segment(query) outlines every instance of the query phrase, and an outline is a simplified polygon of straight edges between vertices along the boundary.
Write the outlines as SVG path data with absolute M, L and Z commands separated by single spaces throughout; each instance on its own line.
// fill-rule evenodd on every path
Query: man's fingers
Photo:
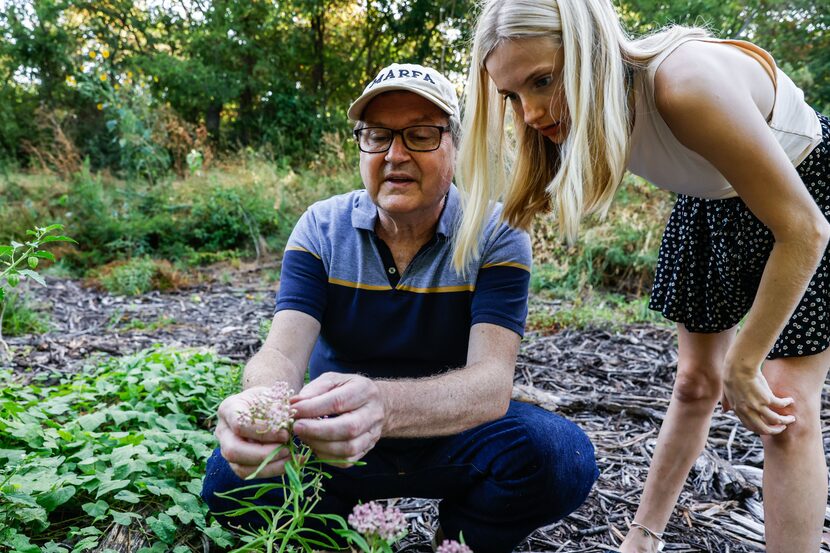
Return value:
M 297 402 L 321 395 L 343 384 L 348 379 L 348 375 L 343 375 L 338 373 L 328 372 L 323 374 L 306 384 L 299 393 L 292 398 L 292 402 Z
M 255 468 L 269 455 L 273 452 L 275 448 L 282 448 L 277 454 L 274 460 L 280 460 L 288 457 L 288 447 L 283 444 L 264 444 L 256 442 L 245 441 L 240 439 L 224 447 L 220 448 L 220 453 L 229 463 L 233 464 L 251 466 Z
M 270 431 L 264 431 L 260 428 L 245 425 L 235 424 L 233 428 L 236 434 L 249 440 L 266 444 L 283 444 L 287 443 L 289 436 L 288 432 L 283 429 L 276 432 Z
M 362 405 L 365 400 L 364 396 L 347 385 L 337 387 L 317 396 L 299 400 L 291 406 L 296 410 L 295 420 L 321 417 L 336 414 L 347 413 L 356 409 Z
M 348 441 L 334 441 L 312 440 L 306 444 L 313 449 L 316 457 L 324 461 L 347 461 L 351 463 L 358 461 L 368 453 L 373 447 L 376 440 L 369 434 L 365 434 L 355 439 Z M 333 463 L 339 466 L 349 466 L 342 463 Z
M 288 459 L 281 459 L 272 462 L 267 465 L 257 474 L 256 479 L 265 478 L 270 478 L 282 475 L 285 471 L 284 467 Z M 229 465 L 235 474 L 241 478 L 245 479 L 256 471 L 259 465 L 252 466 L 248 465 L 241 465 L 234 463 L 229 463 Z
M 325 441 L 347 441 L 355 438 L 364 433 L 369 425 L 358 410 L 336 417 L 321 419 L 306 418 L 297 420 L 294 426 L 294 433 L 303 440 L 311 439 Z

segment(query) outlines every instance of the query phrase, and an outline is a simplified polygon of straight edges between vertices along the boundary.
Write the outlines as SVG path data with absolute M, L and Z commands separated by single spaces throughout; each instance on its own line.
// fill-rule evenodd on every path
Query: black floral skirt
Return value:
M 666 227 L 660 248 L 657 268 L 649 307 L 673 321 L 684 324 L 688 331 L 706 333 L 720 332 L 735 326 L 747 313 L 753 302 L 774 241 L 771 231 L 756 218 L 739 197 L 715 200 L 679 195 Z M 830 344 L 830 247 L 825 253 L 801 301 L 767 358 L 808 356 L 824 351 Z M 823 140 L 796 168 L 810 193 L 826 217 L 830 220 L 830 119 L 820 114 Z

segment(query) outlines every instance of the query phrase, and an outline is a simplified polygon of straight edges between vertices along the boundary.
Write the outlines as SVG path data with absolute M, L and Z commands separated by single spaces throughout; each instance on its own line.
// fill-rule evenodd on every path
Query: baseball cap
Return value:
M 366 105 L 376 96 L 383 93 L 393 91 L 408 91 L 420 95 L 433 103 L 449 115 L 459 116 L 458 99 L 452 84 L 436 70 L 415 64 L 400 64 L 394 63 L 381 70 L 373 80 L 368 83 L 360 97 L 351 104 L 348 111 L 348 118 L 355 121 L 359 120 Z

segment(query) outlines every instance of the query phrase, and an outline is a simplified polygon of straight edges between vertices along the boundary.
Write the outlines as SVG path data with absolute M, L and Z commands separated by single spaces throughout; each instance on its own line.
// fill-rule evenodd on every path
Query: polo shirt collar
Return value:
M 439 218 L 436 233 L 446 238 L 451 238 L 457 226 L 460 213 L 460 202 L 459 193 L 455 185 L 451 184 L 445 203 Z M 353 227 L 357 229 L 364 229 L 374 232 L 378 214 L 377 206 L 372 201 L 365 189 L 355 196 L 355 202 L 351 217 Z

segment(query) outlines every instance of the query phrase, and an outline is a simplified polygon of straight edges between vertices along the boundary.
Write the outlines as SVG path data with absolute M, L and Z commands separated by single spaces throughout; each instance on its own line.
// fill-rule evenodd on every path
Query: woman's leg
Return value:
M 662 532 L 667 524 L 681 490 L 691 468 L 705 445 L 714 408 L 721 399 L 723 359 L 735 335 L 735 328 L 719 333 L 691 333 L 682 325 L 678 325 L 678 370 L 669 407 L 659 433 L 656 447 L 635 521 L 656 532 Z M 641 529 L 631 528 L 620 549 L 626 553 L 649 553 L 657 550 L 657 541 L 649 537 Z
M 765 454 L 763 488 L 767 552 L 772 553 L 814 553 L 819 550 L 827 497 L 827 468 L 823 446 L 820 417 L 821 405 L 821 394 L 830 363 L 830 349 L 818 355 L 796 358 L 782 358 L 766 361 L 763 371 L 773 392 L 780 397 L 792 397 L 796 402 L 784 412 L 796 416 L 796 421 L 780 434 L 773 436 L 762 436 Z

